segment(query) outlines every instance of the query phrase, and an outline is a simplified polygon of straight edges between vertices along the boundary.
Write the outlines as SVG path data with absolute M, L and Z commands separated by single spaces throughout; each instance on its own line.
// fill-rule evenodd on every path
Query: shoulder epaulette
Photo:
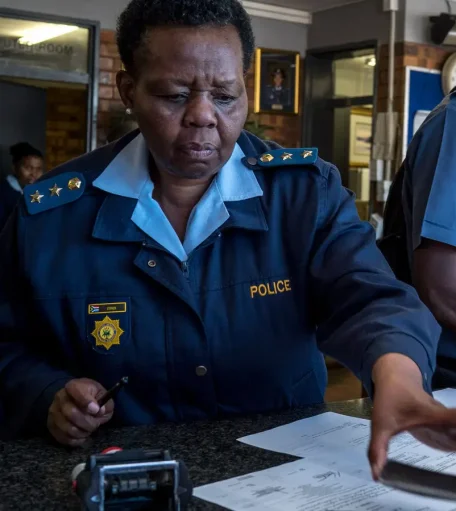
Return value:
M 318 158 L 318 148 L 300 148 L 298 149 L 294 148 L 292 149 L 275 149 L 262 154 L 255 158 L 249 158 L 249 164 L 257 165 L 264 168 L 270 167 L 293 166 L 302 166 L 315 164 Z
M 83 175 L 79 173 L 64 173 L 51 178 L 41 180 L 31 185 L 26 186 L 23 191 L 23 195 L 28 213 L 32 215 L 46 211 L 75 201 L 83 195 L 85 187 L 85 180 Z

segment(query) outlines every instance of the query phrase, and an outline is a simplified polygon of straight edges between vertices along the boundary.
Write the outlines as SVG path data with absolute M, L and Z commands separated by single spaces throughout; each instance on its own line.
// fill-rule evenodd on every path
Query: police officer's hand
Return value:
M 100 409 L 97 400 L 106 392 L 105 388 L 96 381 L 84 378 L 71 380 L 65 387 L 57 393 L 49 410 L 47 424 L 48 430 L 59 443 L 74 447 L 82 445 L 97 428 L 109 421 L 112 417 L 114 409 L 114 401 L 110 401 Z
M 390 354 L 381 358 L 374 367 L 373 374 L 373 379 L 375 387 L 371 439 L 369 451 L 369 458 L 371 465 L 374 479 L 378 479 L 387 460 L 388 444 L 392 437 L 401 432 L 408 431 L 420 441 L 434 448 L 447 451 L 456 451 L 456 410 L 447 408 L 435 400 L 423 390 L 422 376 L 418 366 L 410 359 L 400 354 Z

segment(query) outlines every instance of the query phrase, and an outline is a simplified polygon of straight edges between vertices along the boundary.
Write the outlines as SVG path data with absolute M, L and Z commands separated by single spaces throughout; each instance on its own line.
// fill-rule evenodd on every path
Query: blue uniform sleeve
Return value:
M 332 166 L 324 189 L 325 197 L 319 220 L 319 230 L 315 241 L 313 258 L 310 269 L 312 286 L 312 296 L 315 300 L 315 312 L 318 326 L 317 337 L 321 351 L 340 361 L 360 378 L 368 392 L 372 396 L 372 384 L 371 377 L 373 366 L 379 358 L 388 353 L 404 354 L 416 362 L 422 372 L 424 385 L 428 392 L 431 388 L 431 377 L 435 369 L 435 360 L 440 328 L 430 312 L 419 299 L 414 289 L 398 281 L 392 273 L 386 261 L 377 247 L 373 230 L 367 222 L 360 222 L 352 194 L 342 187 L 338 171 Z
M 13 433 L 37 433 L 45 430 L 48 411 L 55 395 L 73 376 L 59 368 L 59 363 L 49 346 L 49 339 L 36 314 L 35 308 L 31 306 L 31 291 L 27 283 L 27 276 L 23 270 L 24 242 L 26 231 L 20 212 L 16 211 L 10 218 L 0 236 L 0 392 L 7 428 Z
M 412 213 L 411 218 L 412 226 L 407 226 L 411 233 L 412 251 L 420 246 L 422 238 L 426 238 L 451 245 L 456 247 L 456 146 L 455 142 L 456 124 L 456 97 L 452 97 L 444 109 L 440 109 L 438 113 L 423 126 L 410 148 L 406 162 L 411 170 L 410 175 L 406 181 L 410 191 Z

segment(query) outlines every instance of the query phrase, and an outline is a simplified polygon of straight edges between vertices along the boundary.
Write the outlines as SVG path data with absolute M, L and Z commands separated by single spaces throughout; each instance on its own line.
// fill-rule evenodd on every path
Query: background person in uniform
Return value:
M 10 147 L 10 153 L 12 160 L 12 173 L 7 176 L 4 180 L 0 181 L 0 231 L 22 195 L 24 187 L 33 183 L 42 176 L 44 169 L 44 163 L 42 153 L 28 143 L 23 142 L 14 145 Z
M 285 71 L 280 68 L 274 70 L 271 77 L 272 79 L 272 84 L 267 86 L 267 92 L 268 104 L 273 105 L 280 105 L 284 107 L 288 107 L 291 103 L 290 90 L 286 85 L 286 78 Z
M 443 328 L 438 350 L 437 367 L 434 380 L 434 388 L 456 387 L 456 199 L 456 89 L 429 115 L 413 139 L 404 162 L 403 201 L 407 246 L 410 259 L 412 281 L 422 299 L 429 307 Z
M 432 445 L 453 450 L 456 412 L 441 406 L 428 394 L 440 328 L 411 288 L 397 281 L 378 250 L 371 227 L 359 220 L 352 194 L 343 188 L 336 167 L 318 158 L 316 149 L 282 149 L 242 131 L 249 110 L 244 78 L 253 61 L 254 39 L 249 17 L 238 0 L 133 0 L 119 18 L 118 45 L 126 71 L 119 72 L 117 81 L 122 100 L 137 120 L 141 130 L 52 171 L 47 179 L 25 190 L 23 203 L 3 232 L 0 247 L 0 389 L 10 429 L 20 431 L 46 429 L 62 444 L 80 445 L 103 423 L 127 425 L 226 417 L 322 403 L 328 378 L 322 351 L 346 364 L 362 380 L 372 396 L 375 387 L 370 457 L 375 477 L 385 461 L 389 438 L 400 431 L 409 430 Z M 126 375 L 130 381 L 115 400 L 100 409 L 96 398 Z

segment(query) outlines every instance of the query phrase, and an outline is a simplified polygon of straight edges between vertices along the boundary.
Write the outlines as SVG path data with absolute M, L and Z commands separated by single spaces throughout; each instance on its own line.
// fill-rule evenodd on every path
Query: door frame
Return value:
M 100 22 L 96 21 L 20 10 L 0 7 L 0 17 L 43 22 L 75 25 L 89 30 L 88 61 L 88 68 L 87 77 L 76 73 L 33 68 L 24 65 L 4 66 L 0 65 L 0 77 L 24 78 L 48 81 L 57 81 L 69 83 L 87 84 L 88 88 L 87 101 L 86 144 L 86 151 L 93 151 L 97 145 L 97 123 L 100 58 Z
M 311 71 L 308 57 L 321 58 L 324 56 L 330 57 L 339 56 L 341 59 L 345 54 L 348 58 L 355 52 L 365 50 L 373 50 L 376 56 L 377 64 L 374 76 L 374 90 L 372 96 L 348 98 L 336 98 L 328 99 L 328 106 L 336 107 L 353 106 L 359 106 L 372 103 L 373 107 L 373 119 L 375 120 L 377 112 L 378 84 L 378 74 L 380 54 L 379 40 L 368 40 L 361 42 L 339 46 L 333 46 L 307 50 L 304 66 L 304 87 L 303 110 L 302 141 L 304 147 L 309 146 L 311 139 L 311 130 L 313 118 L 312 113 L 313 108 L 311 88 L 312 80 Z M 375 121 L 373 124 L 373 130 L 375 130 Z

